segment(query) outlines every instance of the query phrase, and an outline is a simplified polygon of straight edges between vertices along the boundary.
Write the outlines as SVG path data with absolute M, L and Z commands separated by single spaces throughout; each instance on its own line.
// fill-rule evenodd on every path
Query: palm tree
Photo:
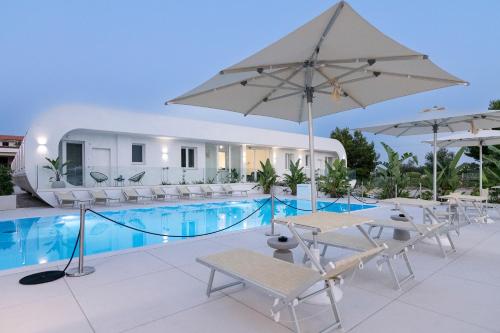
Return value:
M 345 160 L 341 160 L 337 159 L 339 160 L 335 160 L 330 164 L 325 161 L 325 166 L 326 172 L 324 176 L 320 176 L 318 180 L 319 182 L 319 189 L 323 192 L 330 195 L 332 197 L 337 197 L 346 194 L 348 191 L 349 182 L 348 177 L 348 171 Z
M 272 186 L 276 183 L 278 176 L 277 178 L 276 172 L 269 159 L 268 158 L 264 164 L 262 161 L 260 162 L 261 168 L 262 169 L 257 171 L 257 178 L 258 184 L 257 186 L 261 187 L 263 190 L 264 194 L 269 194 Z
M 462 156 L 466 148 L 460 148 L 447 165 L 444 165 L 438 161 L 437 163 L 438 171 L 436 178 L 438 195 L 439 196 L 448 194 L 454 191 L 459 187 L 460 183 L 459 170 L 458 163 Z M 425 169 L 424 174 L 422 178 L 422 185 L 427 188 L 432 188 L 432 183 L 433 175 L 429 170 Z
M 299 166 L 300 160 L 299 158 L 295 163 L 291 161 L 289 168 L 290 174 L 285 174 L 283 175 L 284 179 L 284 183 L 290 188 L 292 196 L 297 194 L 297 186 L 298 184 L 302 184 L 308 181 L 306 174 L 303 171 L 304 168 Z
M 387 198 L 398 197 L 406 195 L 406 191 L 405 190 L 409 182 L 409 178 L 408 174 L 402 171 L 402 166 L 407 160 L 412 159 L 415 163 L 419 163 L 417 157 L 412 153 L 406 152 L 401 155 L 395 151 L 389 146 L 382 141 L 382 145 L 387 154 L 387 161 L 381 163 L 377 170 L 382 179 L 382 198 Z

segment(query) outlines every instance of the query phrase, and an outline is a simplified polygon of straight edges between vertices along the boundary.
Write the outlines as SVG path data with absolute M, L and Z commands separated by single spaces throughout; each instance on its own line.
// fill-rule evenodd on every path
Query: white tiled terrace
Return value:
M 65 278 L 49 284 L 34 286 L 20 286 L 18 280 L 37 267 L 21 271 L 3 271 L 0 276 L 0 332 L 274 332 L 290 332 L 293 326 L 285 310 L 279 323 L 273 322 L 269 310 L 274 300 L 261 291 L 251 287 L 237 287 L 216 293 L 207 299 L 205 293 L 209 270 L 194 261 L 196 257 L 236 247 L 244 247 L 272 256 L 272 250 L 266 244 L 265 228 L 240 232 L 226 233 L 211 237 L 88 257 L 86 263 L 96 268 L 96 273 L 82 278 Z M 421 244 L 409 253 L 417 278 L 405 285 L 402 291 L 394 290 L 386 268 L 379 273 L 373 260 L 365 265 L 364 269 L 347 276 L 343 285 L 344 297 L 339 304 L 345 332 L 493 332 L 500 332 L 500 223 L 470 225 L 463 228 L 460 237 L 453 235 L 458 251 L 443 260 L 435 245 Z M 331 318 L 328 307 L 303 304 L 298 307 L 298 315 L 304 332 L 316 331 L 325 326 Z M 2 214 L 2 219 L 17 217 L 12 215 L 55 215 L 62 212 L 56 209 L 37 209 L 36 211 L 24 210 Z M 392 214 L 389 205 L 356 213 L 376 217 L 387 217 Z M 341 250 L 329 249 L 326 256 L 333 260 L 343 255 Z M 420 217 L 421 209 L 409 209 L 410 213 Z M 491 210 L 491 216 L 500 222 L 498 211 Z M 303 254 L 297 248 L 294 253 L 297 262 Z M 216 275 L 216 282 L 225 281 L 224 277 Z

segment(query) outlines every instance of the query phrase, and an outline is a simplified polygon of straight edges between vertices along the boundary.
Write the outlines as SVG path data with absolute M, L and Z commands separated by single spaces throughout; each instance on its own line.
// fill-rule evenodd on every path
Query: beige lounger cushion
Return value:
M 305 228 L 314 229 L 321 232 L 333 231 L 338 229 L 356 226 L 375 221 L 370 218 L 358 215 L 350 214 L 343 214 L 331 212 L 316 212 L 311 214 L 283 217 L 277 217 L 274 222 L 282 224 L 292 223 L 301 228 Z
M 285 297 L 292 295 L 296 295 L 322 279 L 321 275 L 315 270 L 283 261 L 244 249 L 237 249 L 211 255 L 197 259 L 198 262 L 207 264 L 223 272 L 225 271 L 237 278 L 244 280 L 268 290 L 270 290 L 279 295 Z
M 337 233 L 339 232 L 329 232 L 317 235 L 317 239 L 318 243 L 327 245 L 361 252 L 372 250 L 374 247 L 365 236 L 359 236 Z M 397 254 L 415 243 L 417 238 L 406 241 L 402 241 L 391 239 L 375 239 L 374 241 L 380 246 L 387 245 L 387 249 L 383 250 L 384 254 L 390 256 Z M 312 234 L 306 232 L 302 237 L 305 241 L 312 242 L 313 240 Z
M 417 230 L 415 228 L 411 223 L 391 220 L 377 220 L 374 222 L 368 224 L 375 227 L 380 226 L 390 228 L 405 230 L 410 231 L 418 231 L 419 233 L 426 234 L 433 232 L 438 229 L 448 224 L 445 222 L 430 224 L 415 224 Z

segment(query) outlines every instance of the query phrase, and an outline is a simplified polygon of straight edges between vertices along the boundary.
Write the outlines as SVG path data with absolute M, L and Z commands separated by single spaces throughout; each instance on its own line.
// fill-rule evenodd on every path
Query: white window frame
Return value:
M 145 164 L 146 156 L 146 145 L 143 143 L 132 143 L 131 146 L 131 163 L 135 165 L 141 165 Z M 133 146 L 141 146 L 142 148 L 142 161 L 140 162 L 134 162 L 133 159 Z
M 335 157 L 331 156 L 326 156 L 325 159 L 325 163 L 331 164 L 331 162 L 332 164 L 334 160 L 335 162 Z
M 197 159 L 198 154 L 197 153 L 197 147 L 193 147 L 183 146 L 181 148 L 181 157 L 180 162 L 181 168 L 190 169 L 197 169 L 198 162 Z M 193 149 L 193 167 L 189 167 L 189 150 Z M 184 148 L 186 157 L 185 155 L 186 166 L 182 166 L 182 151 Z

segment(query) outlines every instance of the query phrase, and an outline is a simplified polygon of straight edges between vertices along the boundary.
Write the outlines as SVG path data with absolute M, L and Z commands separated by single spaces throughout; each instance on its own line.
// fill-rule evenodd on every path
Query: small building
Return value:
M 0 165 L 6 166 L 10 166 L 23 140 L 23 136 L 4 135 L 0 135 Z
M 240 183 L 254 182 L 261 163 L 269 159 L 280 176 L 286 172 L 290 163 L 299 159 L 306 172 L 309 166 L 308 139 L 306 135 L 183 118 L 173 117 L 159 114 L 132 112 L 96 107 L 70 106 L 54 109 L 41 115 L 30 128 L 12 164 L 15 182 L 24 189 L 39 196 L 50 204 L 55 204 L 52 185 L 52 173 L 44 167 L 47 163 L 46 157 L 53 159 L 59 157 L 66 165 L 63 177 L 66 187 L 75 190 L 84 190 L 95 187 L 116 188 L 123 186 L 166 186 L 178 184 L 224 183 Z M 335 139 L 315 137 L 316 165 L 319 173 L 323 172 L 325 163 L 338 159 L 346 159 L 346 153 L 341 143 Z M 138 183 L 132 180 L 137 174 L 144 174 Z

